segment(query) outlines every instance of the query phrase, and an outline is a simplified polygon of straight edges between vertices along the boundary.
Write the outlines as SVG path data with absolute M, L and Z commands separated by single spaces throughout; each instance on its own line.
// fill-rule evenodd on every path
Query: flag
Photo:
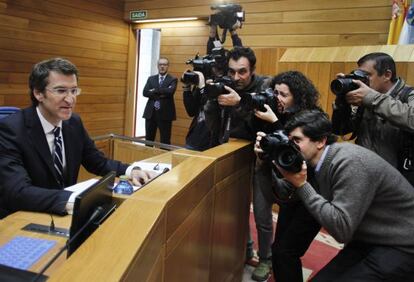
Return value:
M 414 3 L 413 3 L 408 10 L 407 15 L 404 22 L 400 36 L 398 43 L 399 44 L 401 45 L 406 44 L 414 44 Z
M 400 35 L 407 12 L 408 8 L 408 0 L 393 0 L 392 9 L 392 14 L 387 42 L 387 44 L 397 44 L 399 40 Z

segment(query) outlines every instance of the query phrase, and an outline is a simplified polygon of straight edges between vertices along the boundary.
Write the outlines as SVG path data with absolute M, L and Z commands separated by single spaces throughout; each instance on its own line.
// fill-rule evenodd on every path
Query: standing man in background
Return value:
M 176 119 L 176 114 L 174 100 L 174 95 L 177 84 L 177 79 L 166 72 L 168 72 L 169 62 L 167 58 L 161 57 L 158 61 L 158 74 L 149 77 L 143 91 L 143 96 L 149 98 L 145 108 L 143 116 L 146 120 L 146 140 L 151 141 L 155 141 L 156 131 L 158 127 L 160 131 L 160 142 L 166 144 L 170 144 L 172 121 Z

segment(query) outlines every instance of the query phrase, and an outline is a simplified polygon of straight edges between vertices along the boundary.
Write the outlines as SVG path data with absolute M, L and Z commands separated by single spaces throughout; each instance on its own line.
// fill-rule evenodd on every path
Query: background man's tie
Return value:
M 160 108 L 160 101 L 158 100 L 157 99 L 154 103 L 154 108 L 157 110 L 161 109 Z M 164 80 L 164 76 L 161 76 L 159 80 L 159 86 L 161 87 Z

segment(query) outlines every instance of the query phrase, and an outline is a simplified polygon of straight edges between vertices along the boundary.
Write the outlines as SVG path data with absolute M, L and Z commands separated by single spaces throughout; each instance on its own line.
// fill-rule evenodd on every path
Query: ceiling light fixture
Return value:
M 185 18 L 167 18 L 155 19 L 139 20 L 132 21 L 135 23 L 148 23 L 161 22 L 165 22 L 182 21 L 187 21 L 196 20 L 199 18 L 197 17 L 187 17 Z

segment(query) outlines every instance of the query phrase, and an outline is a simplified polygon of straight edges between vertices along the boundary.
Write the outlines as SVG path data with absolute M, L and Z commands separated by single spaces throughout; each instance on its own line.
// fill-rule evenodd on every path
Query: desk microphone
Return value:
M 51 218 L 51 223 L 50 224 L 49 231 L 51 232 L 55 231 L 55 225 L 54 220 L 52 214 L 50 214 Z
M 105 211 L 103 207 L 99 206 L 94 210 L 94 211 L 86 223 L 73 235 L 59 251 L 59 252 L 55 254 L 36 276 L 33 281 L 34 282 L 38 281 L 42 276 L 44 273 L 54 262 L 65 250 L 67 250 L 70 245 L 91 223 L 101 216 L 104 211 Z M 52 227 L 52 222 L 54 226 L 53 219 L 52 217 L 51 229 Z

